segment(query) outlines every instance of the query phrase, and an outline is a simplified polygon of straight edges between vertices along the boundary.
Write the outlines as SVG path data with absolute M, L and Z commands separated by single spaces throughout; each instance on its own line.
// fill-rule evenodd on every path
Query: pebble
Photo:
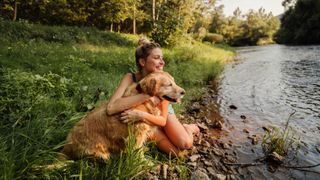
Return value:
M 249 133 L 249 130 L 245 129 L 243 129 L 243 132 L 248 133 Z
M 215 180 L 226 180 L 227 178 L 225 175 L 221 174 L 212 174 L 212 179 Z
M 210 174 L 216 174 L 213 168 L 212 167 L 208 167 L 207 170 L 209 173 Z
M 230 105 L 229 108 L 232 109 L 236 110 L 238 108 L 234 105 Z
M 205 173 L 199 170 L 197 170 L 191 174 L 191 178 L 189 179 L 194 180 L 210 180 L 209 176 Z
M 189 158 L 191 162 L 195 162 L 199 157 L 202 157 L 198 154 L 194 154 L 196 155 L 193 155 Z

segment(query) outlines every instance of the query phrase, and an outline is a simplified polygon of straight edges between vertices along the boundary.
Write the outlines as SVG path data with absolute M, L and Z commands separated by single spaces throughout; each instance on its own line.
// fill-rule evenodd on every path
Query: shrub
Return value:
M 211 33 L 207 33 L 205 37 L 204 36 L 203 41 L 206 41 L 214 44 L 215 43 L 222 43 L 223 41 L 223 36 L 219 34 Z

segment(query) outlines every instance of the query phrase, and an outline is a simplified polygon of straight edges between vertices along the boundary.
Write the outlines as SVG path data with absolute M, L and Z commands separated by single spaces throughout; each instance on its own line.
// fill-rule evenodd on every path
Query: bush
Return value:
M 223 41 L 223 36 L 219 34 L 211 33 L 207 33 L 205 37 L 204 36 L 203 41 L 206 41 L 214 44 L 215 43 L 222 43 Z

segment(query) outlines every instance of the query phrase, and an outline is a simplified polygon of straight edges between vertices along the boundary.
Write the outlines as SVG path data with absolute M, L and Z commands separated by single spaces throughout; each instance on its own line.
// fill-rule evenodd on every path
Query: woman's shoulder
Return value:
M 121 83 L 119 84 L 124 84 L 129 85 L 133 83 L 133 81 L 131 73 L 127 73 L 124 75 L 123 76 L 121 80 Z

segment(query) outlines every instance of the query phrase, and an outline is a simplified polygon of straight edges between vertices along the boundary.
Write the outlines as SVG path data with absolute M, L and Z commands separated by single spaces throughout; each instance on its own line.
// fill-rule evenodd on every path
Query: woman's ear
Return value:
M 146 62 L 145 63 L 145 59 L 141 58 L 140 57 L 139 62 L 140 66 L 143 67 L 144 67 Z

